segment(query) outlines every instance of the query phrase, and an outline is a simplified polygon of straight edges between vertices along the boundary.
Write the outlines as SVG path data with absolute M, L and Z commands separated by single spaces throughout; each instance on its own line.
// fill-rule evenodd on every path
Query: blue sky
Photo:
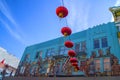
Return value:
M 62 0 L 0 0 L 0 47 L 1 47 L 5 48 L 8 52 L 14 55 L 20 59 L 24 51 L 25 47 L 33 44 L 40 43 L 46 41 L 62 36 L 60 32 L 60 29 L 64 26 L 66 26 L 64 19 L 62 20 L 61 20 L 56 16 L 55 11 L 57 7 L 61 5 L 61 2 Z M 112 21 L 112 15 L 110 11 L 109 12 L 109 7 L 118 6 L 120 6 L 120 0 L 63 0 L 65 5 L 68 8 L 69 12 L 68 16 L 67 17 L 68 26 L 73 30 L 73 33 L 84 30 L 90 27 L 92 27 L 99 24 L 110 22 Z

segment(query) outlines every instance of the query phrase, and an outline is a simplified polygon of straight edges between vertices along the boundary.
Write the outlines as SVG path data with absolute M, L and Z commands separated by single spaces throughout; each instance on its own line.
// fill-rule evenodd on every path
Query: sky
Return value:
M 67 18 L 66 16 L 67 21 L 67 25 L 65 22 L 65 19 L 59 19 L 56 14 L 56 9 L 57 7 L 62 5 L 62 0 L 0 0 L 0 47 L 1 47 L 11 54 L 15 56 L 20 59 L 26 47 L 31 45 L 43 42 L 63 36 L 62 35 L 60 31 L 63 26 L 69 26 L 72 30 L 73 33 L 77 32 L 93 27 L 93 26 L 109 22 L 113 21 L 113 18 L 111 13 L 109 10 L 110 7 L 116 6 L 120 6 L 120 0 L 63 0 L 64 4 L 64 5 L 68 10 L 69 12 Z

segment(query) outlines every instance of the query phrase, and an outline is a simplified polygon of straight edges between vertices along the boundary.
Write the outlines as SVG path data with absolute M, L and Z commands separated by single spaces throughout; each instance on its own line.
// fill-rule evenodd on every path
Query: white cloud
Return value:
M 11 22 L 15 25 L 17 25 L 10 13 L 6 3 L 5 1 L 1 0 L 0 3 L 0 10 Z
M 7 18 L 7 20 L 2 17 L 2 14 L 0 17 L 0 21 L 9 32 L 12 36 L 22 43 L 25 44 L 26 44 L 23 40 L 23 33 L 18 25 L 12 16 L 6 3 L 5 0 L 0 0 L 0 11 L 3 15 L 3 16 Z M 10 23 L 7 22 L 8 20 L 9 22 Z M 11 24 L 11 25 L 10 26 L 10 24 Z
M 88 20 L 89 10 L 90 6 L 86 3 L 82 3 L 82 5 L 79 0 L 75 0 L 69 1 L 70 0 L 65 0 L 64 2 L 66 7 L 68 8 L 69 12 L 68 16 L 67 17 L 68 25 L 72 28 L 73 32 L 75 32 L 87 29 L 88 27 Z M 83 6 L 86 4 L 86 7 Z
M 6 28 L 13 37 L 14 37 L 19 41 L 24 44 L 25 44 L 23 39 L 22 38 L 17 32 L 13 31 L 7 23 L 1 19 L 0 18 L 0 22 L 2 22 L 2 23 Z
M 115 4 L 115 6 L 120 6 L 120 0 L 117 0 Z
M 3 49 L 5 48 L 0 47 L 0 60 L 1 62 L 4 58 L 5 60 L 5 64 L 7 64 L 13 67 L 17 68 L 18 65 L 20 60 L 18 59 L 14 56 L 8 53 L 7 50 Z

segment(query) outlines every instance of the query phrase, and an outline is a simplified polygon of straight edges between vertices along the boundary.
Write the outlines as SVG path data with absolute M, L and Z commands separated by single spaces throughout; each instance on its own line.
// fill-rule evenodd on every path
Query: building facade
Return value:
M 119 31 L 118 27 L 115 22 L 108 22 L 110 23 L 102 24 L 98 25 L 83 31 L 72 34 L 70 37 L 60 37 L 52 40 L 37 44 L 26 47 L 18 67 L 17 71 L 16 76 L 33 76 L 52 75 L 87 75 L 88 77 L 89 73 L 91 75 L 95 74 L 96 75 L 100 75 L 100 73 L 105 74 L 105 73 L 111 75 L 119 75 L 120 71 L 119 58 L 120 60 L 120 51 L 119 34 L 118 36 Z M 78 63 L 80 70 L 78 71 L 74 70 L 74 69 L 69 62 L 69 58 L 67 55 L 67 53 L 69 49 L 64 46 L 64 41 L 66 40 L 72 40 L 74 43 L 74 47 L 71 49 L 74 49 L 77 54 L 76 58 L 77 57 L 79 64 Z M 118 71 L 117 73 L 115 72 Z

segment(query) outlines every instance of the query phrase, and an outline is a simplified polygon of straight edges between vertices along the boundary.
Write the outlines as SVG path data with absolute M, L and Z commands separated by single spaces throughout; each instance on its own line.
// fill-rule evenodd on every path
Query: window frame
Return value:
M 50 57 L 54 55 L 55 53 L 55 48 L 51 48 L 47 49 L 46 53 L 46 57 Z
M 101 40 L 101 47 L 104 48 L 108 47 L 108 38 L 106 37 L 102 37 Z M 103 40 L 104 38 L 105 40 L 106 41 Z
M 100 47 L 100 42 L 99 38 L 98 38 L 94 39 L 93 40 L 93 48 L 95 49 L 99 49 Z M 98 41 L 98 46 L 96 41 L 96 40 Z M 96 46 L 97 44 L 97 47 Z
M 59 46 L 59 55 L 68 54 L 67 53 L 69 49 L 64 46 Z M 61 53 L 62 53 L 63 54 L 61 54 Z
M 86 46 L 86 41 L 82 41 L 81 44 L 81 51 L 87 52 L 86 51 L 87 47 Z
M 41 56 L 42 58 L 41 54 L 42 56 L 43 51 L 41 50 L 39 51 L 37 51 L 35 57 L 35 59 L 37 59 Z
M 78 43 L 75 43 L 75 52 L 80 52 L 81 50 L 81 48 L 80 50 L 81 46 L 80 42 L 76 42 Z

